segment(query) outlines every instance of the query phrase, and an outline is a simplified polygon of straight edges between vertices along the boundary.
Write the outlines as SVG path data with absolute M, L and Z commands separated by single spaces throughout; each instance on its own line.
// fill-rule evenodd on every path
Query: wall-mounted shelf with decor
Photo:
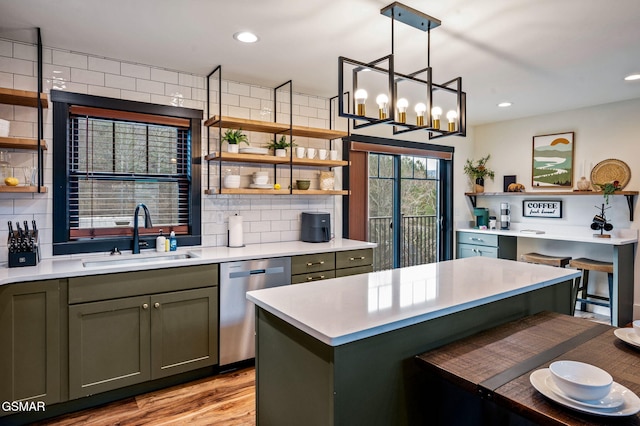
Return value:
M 223 128 L 236 129 L 241 129 L 244 131 L 252 131 L 265 133 L 286 134 L 292 131 L 293 136 L 306 137 L 321 139 L 336 139 L 348 136 L 346 132 L 329 129 L 324 129 L 293 125 L 290 130 L 290 125 L 279 123 L 223 116 L 221 117 L 216 115 L 204 122 L 205 126 L 210 127 L 214 127 L 219 125 Z
M 529 197 L 534 196 L 542 196 L 546 197 L 553 196 L 596 196 L 603 197 L 603 192 L 597 191 L 536 191 L 532 192 L 494 192 L 472 193 L 465 193 L 474 208 L 476 207 L 477 199 L 478 196 L 525 196 Z M 633 221 L 634 213 L 634 197 L 638 195 L 640 191 L 616 191 L 611 195 L 622 195 L 626 198 L 630 214 L 630 221 Z
M 0 137 L 0 148 L 12 149 L 29 150 L 38 150 L 38 145 L 36 139 L 25 138 L 7 137 Z M 47 151 L 47 146 L 45 140 L 41 140 L 40 143 L 42 149 Z
M 37 107 L 38 103 L 38 93 L 36 92 L 14 89 L 0 87 L 0 103 L 14 105 L 30 107 Z M 48 98 L 46 94 L 42 93 L 40 95 L 40 101 L 42 108 L 48 108 Z
M 0 193 L 39 193 L 37 192 L 43 193 L 47 193 L 47 188 L 43 186 L 39 187 L 39 191 L 37 186 L 10 186 L 4 185 L 0 187 Z

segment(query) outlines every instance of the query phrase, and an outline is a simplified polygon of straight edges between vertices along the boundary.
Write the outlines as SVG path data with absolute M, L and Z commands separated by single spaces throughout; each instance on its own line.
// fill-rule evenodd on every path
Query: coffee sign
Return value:
M 556 218 L 562 218 L 562 201 L 542 200 L 523 200 L 523 217 L 533 217 Z

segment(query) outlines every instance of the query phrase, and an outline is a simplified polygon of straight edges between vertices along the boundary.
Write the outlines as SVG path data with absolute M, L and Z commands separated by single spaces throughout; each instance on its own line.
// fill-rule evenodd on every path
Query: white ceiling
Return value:
M 25 30 L 38 26 L 42 29 L 43 44 L 47 46 L 203 75 L 222 64 L 223 78 L 272 87 L 291 79 L 296 92 L 330 97 L 337 94 L 338 55 L 366 62 L 389 54 L 391 50 L 391 20 L 379 13 L 391 0 L 128 0 L 90 1 L 84 0 L 0 0 L 0 38 L 24 39 Z M 635 0 L 403 0 L 405 4 L 441 20 L 443 25 L 431 32 L 431 63 L 436 84 L 461 76 L 467 94 L 468 124 L 473 125 L 601 104 L 640 97 L 640 81 L 624 82 L 624 75 L 640 72 L 640 1 Z M 426 67 L 426 33 L 396 22 L 396 69 L 404 74 Z M 243 45 L 231 38 L 239 30 L 253 30 L 261 39 L 254 45 Z M 512 108 L 497 108 L 496 104 L 506 100 L 513 102 Z

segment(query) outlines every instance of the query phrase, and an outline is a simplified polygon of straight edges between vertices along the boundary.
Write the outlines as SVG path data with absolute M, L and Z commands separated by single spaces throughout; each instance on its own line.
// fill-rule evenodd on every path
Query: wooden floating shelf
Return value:
M 289 157 L 278 157 L 271 155 L 244 154 L 240 154 L 224 152 L 221 153 L 215 152 L 204 157 L 208 161 L 222 159 L 223 161 L 236 162 L 256 163 L 271 164 L 284 164 L 289 162 Z
M 28 138 L 4 137 L 0 137 L 0 148 L 38 150 L 37 140 Z M 45 140 L 41 140 L 40 144 L 43 150 L 47 150 L 47 146 Z
M 227 195 L 231 194 L 240 195 L 349 195 L 348 190 L 329 190 L 331 191 L 323 190 L 302 190 L 294 189 L 291 191 L 288 189 L 282 189 L 278 190 L 272 189 L 262 189 L 240 188 L 231 189 L 229 188 L 223 188 L 220 192 L 216 189 L 210 189 L 204 191 L 206 195 L 216 195 L 220 194 Z
M 466 196 L 540 196 L 550 196 L 573 195 L 592 195 L 590 196 L 596 195 L 603 196 L 603 191 L 531 191 L 529 192 L 492 192 L 470 193 L 465 193 Z M 638 195 L 640 191 L 616 191 L 611 195 Z
M 315 189 L 303 190 L 296 189 L 292 190 L 292 195 L 349 195 L 349 190 L 323 190 Z
M 327 160 L 311 159 L 307 159 L 293 158 L 291 163 L 295 166 L 309 166 L 332 167 L 336 167 L 349 166 L 351 162 L 339 160 Z
M 2 185 L 0 188 L 0 193 L 38 193 L 38 186 L 12 186 Z M 47 193 L 47 187 L 42 186 L 44 187 L 40 187 L 40 193 Z
M 36 92 L 5 88 L 0 88 L 0 103 L 31 107 L 38 107 L 38 93 Z M 40 102 L 43 108 L 48 108 L 48 98 L 46 94 L 42 93 L 40 95 Z
M 287 134 L 290 130 L 290 126 L 286 124 L 269 122 L 258 120 L 245 119 L 225 116 L 214 116 L 204 122 L 205 126 L 209 127 L 220 126 L 224 128 L 235 129 L 241 129 L 245 131 L 251 131 L 267 133 Z M 346 137 L 348 132 L 329 129 L 324 129 L 301 126 L 294 125 L 291 129 L 294 136 L 315 138 L 322 139 L 334 139 Z

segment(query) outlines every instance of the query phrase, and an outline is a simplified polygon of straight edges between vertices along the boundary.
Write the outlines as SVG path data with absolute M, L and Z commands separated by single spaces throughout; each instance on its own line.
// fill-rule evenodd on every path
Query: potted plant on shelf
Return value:
M 239 149 L 238 145 L 241 143 L 249 144 L 247 135 L 242 132 L 242 129 L 232 130 L 234 129 L 228 129 L 222 137 L 222 141 L 227 142 L 227 151 L 231 153 L 238 153 Z
M 487 177 L 493 180 L 495 175 L 495 172 L 487 168 L 486 164 L 490 158 L 490 154 L 478 160 L 474 161 L 467 159 L 464 168 L 464 173 L 468 175 L 475 183 L 474 192 L 480 193 L 484 191 L 484 179 Z
M 592 184 L 602 190 L 603 194 L 606 204 L 609 204 L 609 196 L 613 194 L 616 190 L 620 190 L 621 186 L 618 180 L 615 180 L 615 181 L 602 184 L 594 183 Z
M 268 145 L 268 148 L 274 150 L 274 155 L 278 157 L 286 157 L 286 150 L 288 147 L 292 147 L 296 146 L 293 139 L 291 142 L 287 142 L 286 135 L 282 135 L 279 140 L 273 140 L 273 142 Z

